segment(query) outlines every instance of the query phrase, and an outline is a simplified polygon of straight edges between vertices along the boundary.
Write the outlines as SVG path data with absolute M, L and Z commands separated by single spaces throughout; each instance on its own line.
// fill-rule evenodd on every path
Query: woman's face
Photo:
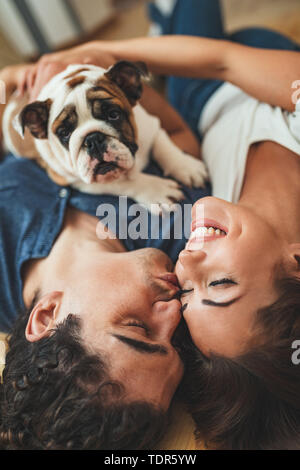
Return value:
M 277 297 L 273 282 L 275 266 L 283 260 L 284 243 L 267 222 L 247 208 L 226 202 L 220 199 L 210 197 L 199 200 L 194 206 L 192 212 L 192 233 L 185 249 L 180 254 L 176 267 L 176 272 L 182 289 L 189 291 L 182 295 L 182 310 L 193 340 L 197 347 L 205 354 L 212 352 L 230 357 L 241 353 L 251 337 L 256 313 L 258 309 L 273 303 Z M 216 227 L 215 231 L 207 228 Z

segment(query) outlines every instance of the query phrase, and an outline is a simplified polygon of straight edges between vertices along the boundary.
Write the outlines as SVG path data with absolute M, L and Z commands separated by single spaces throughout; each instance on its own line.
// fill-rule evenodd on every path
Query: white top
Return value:
M 226 82 L 213 95 L 204 107 L 199 123 L 199 129 L 203 137 L 202 149 L 203 159 L 207 165 L 211 180 L 213 196 L 235 203 L 239 200 L 244 178 L 248 151 L 251 145 L 260 141 L 273 141 L 300 155 L 300 101 L 298 101 L 295 112 L 291 113 L 258 101 L 245 93 L 239 88 Z

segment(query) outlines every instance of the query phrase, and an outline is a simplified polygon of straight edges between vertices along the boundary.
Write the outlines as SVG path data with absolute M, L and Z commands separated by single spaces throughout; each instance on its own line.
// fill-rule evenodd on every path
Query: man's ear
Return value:
M 26 126 L 33 136 L 38 139 L 46 139 L 48 135 L 48 124 L 50 109 L 52 102 L 51 98 L 47 100 L 45 101 L 36 101 L 29 104 L 22 110 L 18 118 L 18 122 L 19 126 L 16 129 L 20 134 L 23 138 Z
M 119 86 L 126 96 L 132 106 L 134 106 L 142 94 L 143 89 L 142 82 L 142 77 L 148 77 L 148 72 L 146 64 L 142 62 L 137 62 L 119 61 L 110 68 L 104 75 L 111 80 Z
M 29 317 L 26 328 L 25 333 L 26 339 L 30 342 L 34 342 L 39 340 L 50 335 L 51 331 L 55 328 L 59 310 L 62 300 L 63 292 L 56 291 L 45 295 L 38 301 L 32 310 Z

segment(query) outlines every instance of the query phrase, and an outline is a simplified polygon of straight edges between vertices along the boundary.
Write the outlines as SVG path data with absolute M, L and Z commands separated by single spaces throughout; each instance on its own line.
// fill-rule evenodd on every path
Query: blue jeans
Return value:
M 274 31 L 263 28 L 249 28 L 241 30 L 229 35 L 225 33 L 223 25 L 223 20 L 220 0 L 177 0 L 174 7 L 172 14 L 168 16 L 163 15 L 159 9 L 153 4 L 149 4 L 149 13 L 151 21 L 159 25 L 163 34 L 172 34 L 187 35 L 219 39 L 225 39 L 254 47 L 269 49 L 275 49 L 300 51 L 300 46 L 285 36 Z M 201 138 L 199 134 L 198 127 L 199 119 L 202 111 L 207 101 L 223 82 L 219 80 L 203 79 L 193 79 L 177 77 L 169 77 L 167 81 L 167 88 L 168 100 L 178 111 L 196 134 Z

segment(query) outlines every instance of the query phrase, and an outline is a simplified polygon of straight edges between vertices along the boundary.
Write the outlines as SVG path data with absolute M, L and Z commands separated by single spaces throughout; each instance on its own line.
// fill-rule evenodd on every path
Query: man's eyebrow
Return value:
M 122 342 L 141 353 L 156 354 L 166 355 L 168 354 L 168 350 L 162 345 L 158 344 L 152 344 L 139 340 L 134 339 L 126 336 L 115 334 L 111 335 L 113 336 Z
M 240 296 L 239 296 L 227 302 L 220 302 L 218 303 L 208 299 L 202 299 L 202 304 L 211 306 L 222 307 L 227 307 L 231 305 L 237 301 L 242 297 Z

